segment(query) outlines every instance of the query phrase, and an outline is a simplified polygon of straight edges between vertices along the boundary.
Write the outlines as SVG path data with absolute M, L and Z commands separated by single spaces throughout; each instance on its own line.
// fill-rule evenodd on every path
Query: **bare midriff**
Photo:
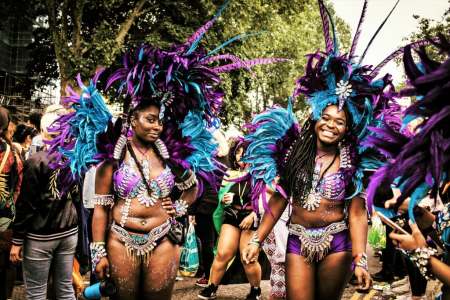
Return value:
M 324 227 L 333 223 L 338 222 L 343 220 L 345 216 L 344 213 L 344 209 L 345 201 L 335 201 L 322 198 L 319 207 L 313 211 L 309 211 L 303 207 L 294 200 L 290 222 L 295 224 L 299 224 L 307 228 L 313 228 Z
M 136 198 L 132 199 L 127 220 L 124 226 L 124 228 L 134 231 L 146 233 L 158 226 L 164 223 L 169 217 L 166 211 L 162 206 L 160 200 L 153 206 L 147 207 L 144 205 L 140 204 L 139 200 Z M 112 217 L 114 221 L 118 224 L 120 224 L 122 213 L 122 208 L 125 203 L 125 199 L 119 199 L 113 207 L 112 212 Z

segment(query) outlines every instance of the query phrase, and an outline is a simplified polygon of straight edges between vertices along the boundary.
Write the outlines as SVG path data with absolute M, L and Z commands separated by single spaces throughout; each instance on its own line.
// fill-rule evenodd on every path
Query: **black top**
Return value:
M 36 236 L 56 236 L 61 237 L 60 233 L 69 232 L 73 232 L 78 223 L 78 216 L 75 204 L 80 202 L 80 196 L 79 189 L 75 188 L 70 189 L 68 193 L 60 196 L 55 184 L 55 171 L 49 168 L 49 164 L 55 160 L 55 156 L 48 156 L 46 152 L 42 151 L 34 154 L 24 163 L 23 178 L 20 194 L 16 203 L 16 217 L 13 224 L 13 243 L 20 245 L 27 235 Z

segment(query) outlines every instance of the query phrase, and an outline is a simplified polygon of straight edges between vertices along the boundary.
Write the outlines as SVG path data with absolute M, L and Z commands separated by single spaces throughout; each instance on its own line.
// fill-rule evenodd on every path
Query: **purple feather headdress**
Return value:
M 390 74 L 383 75 L 380 79 L 376 79 L 382 67 L 390 61 L 403 53 L 403 49 L 397 50 L 390 55 L 374 68 L 369 65 L 363 65 L 362 62 L 374 40 L 396 7 L 399 1 L 398 0 L 374 34 L 360 57 L 355 55 L 363 23 L 365 19 L 367 8 L 367 0 L 365 0 L 357 28 L 348 55 L 340 52 L 338 38 L 330 14 L 322 0 L 318 0 L 325 38 L 325 52 L 320 51 L 307 55 L 308 59 L 304 75 L 297 80 L 294 96 L 304 95 L 312 110 L 312 116 L 315 120 L 319 119 L 324 109 L 331 104 L 338 105 L 339 109 L 346 108 L 350 115 L 353 127 L 350 132 L 361 140 L 366 134 L 367 127 L 373 123 L 376 103 L 380 98 L 391 98 L 394 94 L 392 90 L 386 93 L 386 87 L 392 87 Z M 430 41 L 420 41 L 410 44 L 413 49 L 426 45 Z
M 410 196 L 410 218 L 414 219 L 412 212 L 413 207 L 428 193 L 435 199 L 440 188 L 448 182 L 448 173 L 450 169 L 450 133 L 448 125 L 450 121 L 450 103 L 447 98 L 450 93 L 450 58 L 442 63 L 437 62 L 428 57 L 423 48 L 418 51 L 421 63 L 417 66 L 411 54 L 412 47 L 406 46 L 404 52 L 404 60 L 405 70 L 411 87 L 404 90 L 403 94 L 418 96 L 418 100 L 405 110 L 405 118 L 419 118 L 423 120 L 416 128 L 415 136 L 408 136 L 397 132 L 387 125 L 382 128 L 377 128 L 378 137 L 371 137 L 370 142 L 390 158 L 389 163 L 375 173 L 374 177 L 381 180 L 371 180 L 368 191 L 369 197 L 373 197 L 380 181 L 384 179 L 390 182 L 396 182 L 402 192 L 397 201 L 400 203 Z M 450 43 L 441 36 L 440 43 L 432 42 L 450 57 Z
M 212 26 L 229 2 L 227 1 L 210 20 L 189 37 L 185 43 L 173 45 L 166 51 L 150 45 L 143 45 L 135 50 L 125 54 L 123 61 L 123 67 L 112 73 L 107 82 L 107 88 L 117 84 L 117 91 L 126 95 L 126 102 L 124 106 L 133 108 L 146 99 L 153 98 L 161 104 L 160 117 L 164 122 L 182 122 L 190 111 L 202 111 L 205 119 L 208 123 L 218 115 L 224 94 L 219 86 L 221 82 L 220 74 L 239 69 L 249 69 L 255 65 L 268 64 L 285 61 L 287 59 L 277 58 L 262 58 L 247 60 L 243 60 L 231 54 L 216 54 L 224 47 L 234 41 L 246 37 L 246 35 L 239 35 L 208 52 L 199 44 L 202 38 Z M 117 149 L 117 153 L 121 152 Z

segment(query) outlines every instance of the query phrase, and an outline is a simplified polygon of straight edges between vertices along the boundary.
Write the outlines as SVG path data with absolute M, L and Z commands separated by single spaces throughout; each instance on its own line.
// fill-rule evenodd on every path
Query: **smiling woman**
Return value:
M 334 105 L 330 105 L 324 110 L 320 119 L 316 123 L 315 127 L 315 131 L 319 141 L 323 146 L 335 144 L 343 138 L 347 131 L 347 119 L 346 114 L 344 110 L 339 111 L 338 106 Z

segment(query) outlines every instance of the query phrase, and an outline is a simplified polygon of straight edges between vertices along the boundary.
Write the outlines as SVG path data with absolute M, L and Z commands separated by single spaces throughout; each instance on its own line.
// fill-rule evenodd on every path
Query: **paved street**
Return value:
M 405 293 L 401 295 L 392 293 L 389 285 L 381 283 L 374 283 L 375 288 L 384 288 L 384 293 L 373 289 L 367 294 L 360 294 L 356 292 L 354 287 L 350 285 L 346 288 L 343 299 L 348 300 L 382 300 L 392 299 L 403 300 L 410 299 L 410 293 Z M 197 299 L 197 295 L 202 288 L 195 286 L 195 282 L 196 278 L 185 278 L 181 281 L 177 281 L 173 298 L 175 300 L 190 300 Z M 245 297 L 249 291 L 249 287 L 248 284 L 233 284 L 219 287 L 217 300 L 224 300 L 245 299 Z M 429 281 L 427 289 L 427 299 L 434 299 L 434 297 L 439 290 L 440 284 L 436 281 Z M 369 267 L 372 274 L 379 270 L 380 266 L 378 259 L 372 256 L 369 251 Z M 24 290 L 23 286 L 17 286 L 14 291 L 13 299 L 18 300 L 25 300 Z M 269 281 L 263 281 L 261 286 L 262 288 L 263 299 L 268 299 L 270 287 Z M 402 287 L 408 291 L 409 285 L 407 281 Z

